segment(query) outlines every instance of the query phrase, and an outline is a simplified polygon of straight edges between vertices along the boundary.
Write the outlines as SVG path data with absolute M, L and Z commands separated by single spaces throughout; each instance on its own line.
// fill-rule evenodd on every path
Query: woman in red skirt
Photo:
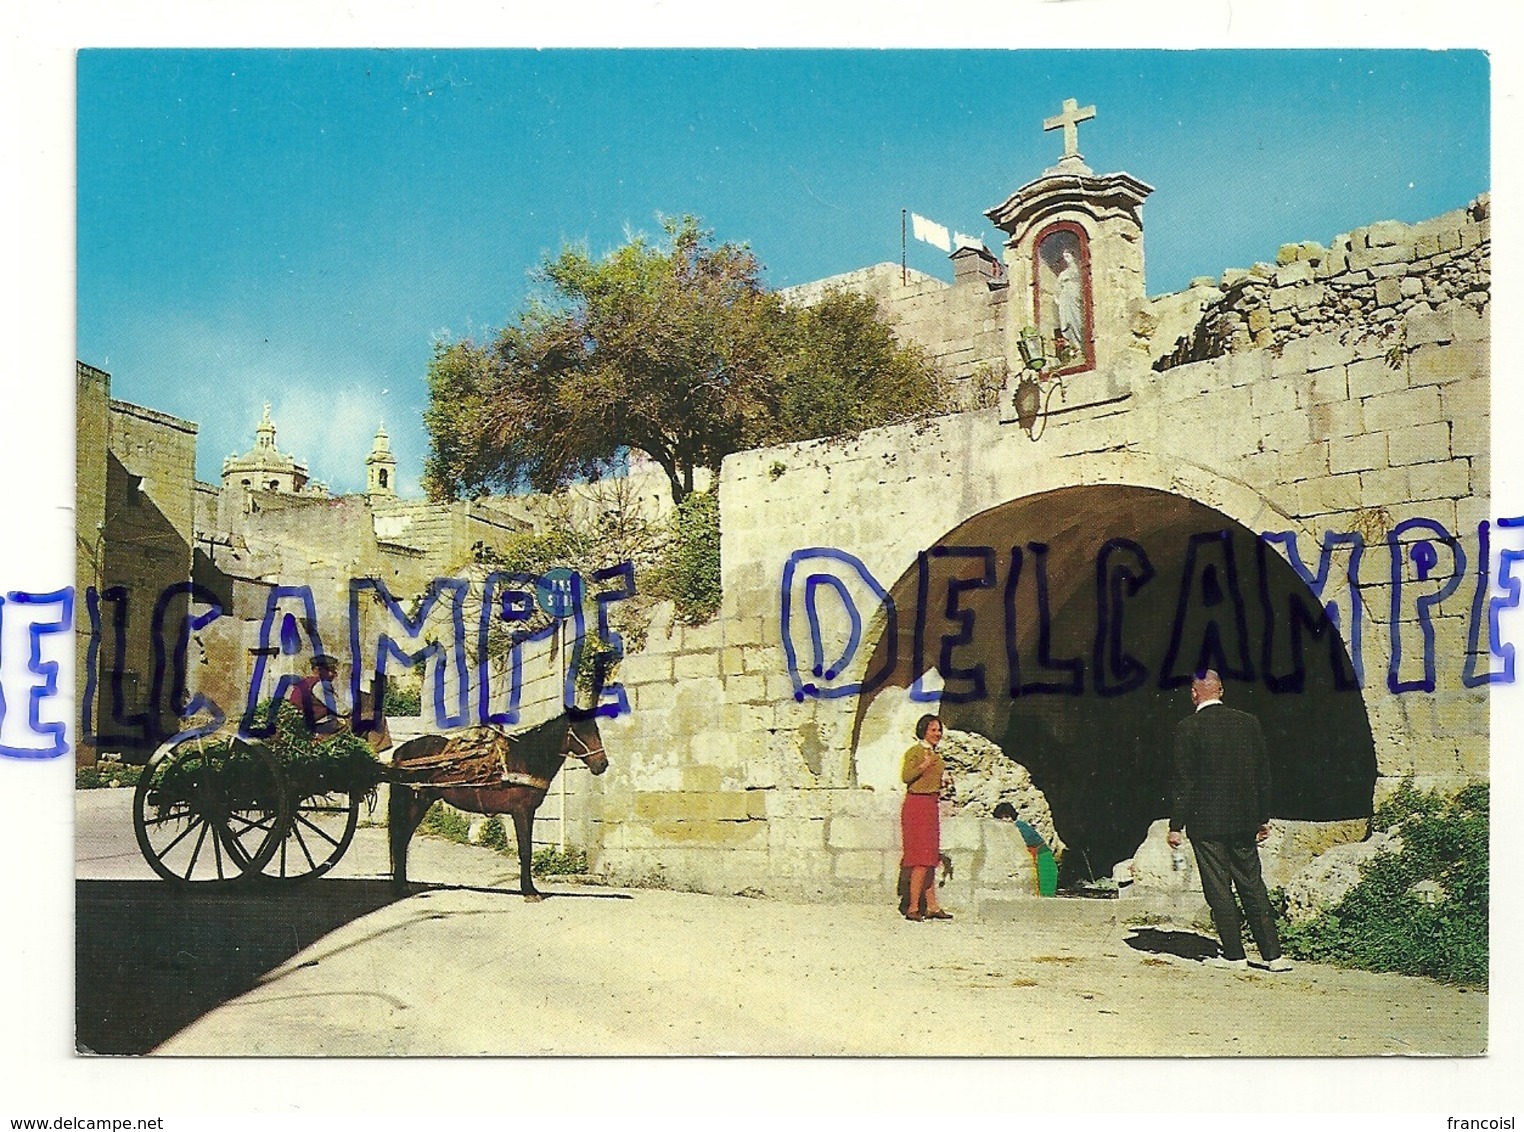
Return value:
M 953 918 L 939 904 L 934 876 L 940 857 L 938 805 L 945 765 L 936 750 L 944 729 L 938 716 L 927 714 L 918 721 L 915 732 L 919 742 L 907 751 L 902 764 L 902 779 L 908 786 L 902 810 L 903 866 L 909 869 L 909 901 L 905 917 L 912 921 Z M 920 910 L 923 894 L 926 902 L 925 914 Z

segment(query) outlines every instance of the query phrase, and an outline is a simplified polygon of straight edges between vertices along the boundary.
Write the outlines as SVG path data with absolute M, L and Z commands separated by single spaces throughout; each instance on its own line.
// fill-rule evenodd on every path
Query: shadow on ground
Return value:
M 404 897 L 388 881 L 323 879 L 298 888 L 246 887 L 186 891 L 161 881 L 77 881 L 76 886 L 76 1045 L 80 1053 L 141 1054 L 150 1050 L 210 1010 L 253 987 L 261 976 L 331 931 Z
M 253 988 L 265 974 L 336 929 L 407 897 L 450 891 L 466 891 L 522 898 L 516 889 L 415 882 L 398 891 L 388 880 L 323 878 L 300 887 L 234 886 L 185 890 L 161 881 L 76 881 L 76 1046 L 82 1054 L 145 1054 L 206 1013 Z M 570 898 L 631 899 L 627 894 L 593 891 L 545 893 L 548 899 Z
M 1194 932 L 1169 930 L 1144 927 L 1133 929 L 1133 934 L 1124 940 L 1127 946 L 1140 951 L 1157 954 L 1167 954 L 1190 960 L 1200 960 L 1221 955 L 1219 942 L 1213 939 Z

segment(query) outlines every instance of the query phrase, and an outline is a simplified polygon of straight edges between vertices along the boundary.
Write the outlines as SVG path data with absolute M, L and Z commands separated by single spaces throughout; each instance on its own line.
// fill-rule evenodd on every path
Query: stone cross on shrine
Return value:
M 1043 131 L 1063 129 L 1064 151 L 1058 167 L 1062 169 L 1089 172 L 1083 165 L 1083 159 L 1078 149 L 1078 123 L 1096 118 L 1096 109 L 1094 105 L 1079 107 L 1075 98 L 1064 99 L 1060 114 L 1043 120 Z

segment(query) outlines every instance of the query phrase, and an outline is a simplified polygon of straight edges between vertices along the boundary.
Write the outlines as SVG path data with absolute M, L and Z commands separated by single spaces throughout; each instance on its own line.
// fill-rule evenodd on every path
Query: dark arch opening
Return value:
M 1115 484 L 1064 488 L 1011 502 L 977 515 L 946 534 L 890 590 L 898 615 L 895 639 L 882 638 L 866 671 L 879 672 L 896 653 L 886 679 L 858 700 L 858 723 L 885 686 L 908 687 L 921 671 L 937 666 L 947 683 L 940 711 L 948 727 L 983 734 L 1026 767 L 1048 798 L 1058 833 L 1070 848 L 1061 880 L 1106 876 L 1115 863 L 1132 855 L 1154 820 L 1168 815 L 1171 735 L 1189 710 L 1188 674 L 1204 662 L 1224 675 L 1225 701 L 1259 717 L 1271 752 L 1275 817 L 1321 821 L 1369 817 L 1376 771 L 1374 744 L 1345 643 L 1336 627 L 1312 625 L 1322 606 L 1294 570 L 1251 531 L 1206 505 L 1162 491 Z M 943 636 L 957 636 L 972 615 L 966 643 L 953 645 L 946 668 L 940 664 Z M 1097 559 L 1106 565 L 1106 631 L 1098 636 L 1103 609 Z M 1040 616 L 1037 575 L 1045 576 L 1048 616 Z M 1131 590 L 1124 568 L 1140 579 L 1146 572 L 1139 549 L 1153 572 Z M 1290 642 L 1301 636 L 1301 666 Z

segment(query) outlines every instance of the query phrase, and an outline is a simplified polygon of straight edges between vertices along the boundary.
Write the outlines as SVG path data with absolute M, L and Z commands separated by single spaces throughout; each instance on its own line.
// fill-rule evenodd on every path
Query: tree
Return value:
M 944 393 L 933 363 L 918 346 L 900 346 L 871 297 L 837 289 L 813 305 L 788 310 L 777 358 L 772 442 L 852 434 L 864 429 L 920 417 L 944 408 Z
M 425 484 L 436 499 L 528 487 L 540 491 L 606 474 L 627 449 L 645 452 L 664 470 L 677 504 L 692 493 L 699 468 L 717 474 L 724 456 L 747 447 L 847 432 L 931 411 L 941 403 L 935 370 L 919 351 L 899 348 L 869 299 L 835 293 L 813 308 L 787 308 L 760 282 L 761 266 L 747 247 L 721 242 L 690 216 L 663 220 L 665 239 L 658 245 L 638 236 L 598 261 L 581 248 L 567 248 L 538 269 L 544 291 L 486 347 L 468 340 L 438 344 L 429 368 L 430 405 L 424 417 L 432 439 Z

